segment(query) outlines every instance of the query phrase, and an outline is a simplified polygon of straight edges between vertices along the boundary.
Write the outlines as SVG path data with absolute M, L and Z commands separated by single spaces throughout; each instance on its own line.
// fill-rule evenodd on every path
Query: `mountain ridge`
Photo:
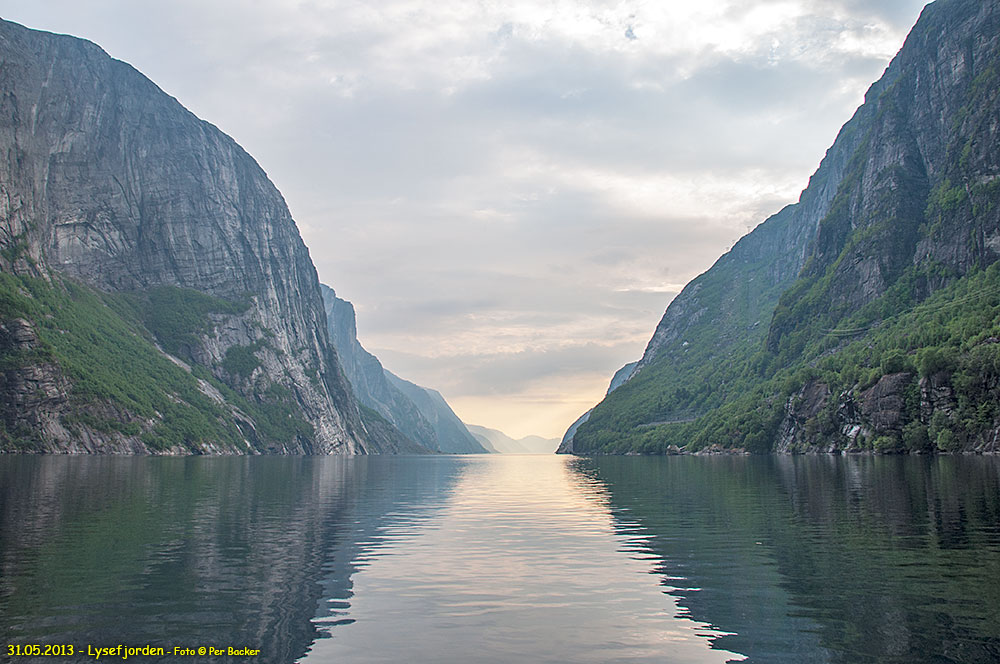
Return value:
M 13 450 L 135 453 L 242 453 L 357 454 L 406 450 L 410 443 L 390 429 L 367 427 L 328 339 L 316 270 L 283 199 L 256 161 L 223 132 L 198 118 L 127 63 L 115 60 L 90 41 L 32 30 L 4 20 L 0 24 L 0 144 L 5 148 L 0 159 L 0 352 L 4 367 L 0 387 L 0 448 Z
M 482 453 L 487 452 L 467 430 L 439 392 L 406 381 L 384 368 L 378 358 L 364 349 L 357 337 L 356 313 L 352 303 L 337 296 L 335 290 L 325 285 L 321 285 L 330 337 L 342 360 L 343 367 L 357 397 L 364 405 L 376 411 L 416 443 L 430 450 L 447 453 Z
M 477 425 L 469 424 L 467 429 L 485 446 L 489 446 L 498 453 L 509 454 L 549 454 L 554 452 L 560 442 L 558 438 L 548 439 L 535 435 L 529 435 L 516 440 L 501 431 Z
M 1000 169 L 996 150 L 1000 59 L 997 1 L 939 0 L 926 6 L 906 42 L 841 131 L 798 201 L 756 227 L 670 303 L 629 381 L 607 396 L 573 435 L 573 452 L 596 453 L 692 451 L 706 448 L 751 451 L 995 451 L 1000 422 L 993 373 L 974 378 L 974 364 L 986 358 L 977 337 L 996 329 L 992 301 L 983 298 L 971 307 L 967 298 L 990 291 L 1000 247 Z M 949 307 L 971 326 L 965 334 L 933 316 L 934 307 Z M 901 328 L 906 321 L 921 321 L 921 333 Z

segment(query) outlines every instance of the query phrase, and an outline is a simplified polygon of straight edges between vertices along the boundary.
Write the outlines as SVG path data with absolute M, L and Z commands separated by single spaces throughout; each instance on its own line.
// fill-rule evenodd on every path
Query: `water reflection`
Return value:
M 353 576 L 354 596 L 345 621 L 329 632 L 332 638 L 316 641 L 304 662 L 323 662 L 659 662 L 720 663 L 741 657 L 711 648 L 708 636 L 722 635 L 709 625 L 674 619 L 679 607 L 673 599 L 663 595 L 651 574 L 655 562 L 627 553 L 636 535 L 616 533 L 608 510 L 609 500 L 603 483 L 567 468 L 568 459 L 551 456 L 497 457 L 464 457 L 462 471 L 443 507 L 415 529 L 388 524 L 383 536 L 392 542 L 373 555 L 361 549 L 368 565 Z
M 750 662 L 1000 662 L 1000 464 L 996 458 L 853 458 L 825 457 L 705 458 L 581 458 L 572 462 L 575 472 L 607 487 L 611 509 L 622 532 L 643 532 L 641 549 L 661 561 L 656 570 L 667 593 L 675 596 L 689 617 L 733 634 L 712 638 L 716 646 L 747 655 Z
M 446 493 L 456 471 L 455 466 L 360 459 L 263 458 L 175 459 L 8 457 L 0 459 L 0 631 L 4 644 L 71 643 L 78 646 L 151 645 L 166 647 L 232 646 L 262 649 L 259 661 L 292 662 L 322 633 L 323 624 L 311 622 L 321 598 L 340 598 L 345 606 L 351 595 L 351 574 L 362 564 L 355 551 L 378 549 L 380 522 L 403 519 L 415 505 L 426 507 Z
M 1000 463 L 994 458 L 622 458 L 502 457 L 146 459 L 0 456 L 0 633 L 3 643 L 252 647 L 263 650 L 257 661 L 276 662 L 637 662 L 718 663 L 746 658 L 753 662 L 1000 662 Z

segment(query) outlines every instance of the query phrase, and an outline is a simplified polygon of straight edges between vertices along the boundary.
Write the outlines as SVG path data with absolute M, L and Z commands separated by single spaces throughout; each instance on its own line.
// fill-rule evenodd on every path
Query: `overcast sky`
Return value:
M 222 128 L 254 156 L 285 196 L 323 281 L 357 306 L 360 341 L 401 377 L 440 390 L 463 420 L 520 435 L 556 436 L 602 396 L 615 369 L 639 357 L 670 299 L 752 227 L 796 198 L 834 138 L 900 46 L 924 4 L 923 0 L 671 0 L 652 1 L 329 0 L 88 0 L 4 0 L 2 16 L 32 27 L 84 37 L 130 63 L 199 116 Z

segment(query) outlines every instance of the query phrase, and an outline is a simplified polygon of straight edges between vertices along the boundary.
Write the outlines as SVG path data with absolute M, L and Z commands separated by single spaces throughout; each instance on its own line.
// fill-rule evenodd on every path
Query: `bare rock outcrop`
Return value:
M 28 29 L 0 20 L 0 272 L 49 280 L 71 279 L 107 293 L 143 293 L 162 286 L 193 290 L 226 300 L 247 303 L 241 310 L 212 316 L 212 325 L 196 334 L 185 359 L 203 367 L 251 402 L 263 401 L 267 390 L 282 390 L 300 417 L 310 424 L 314 434 L 261 442 L 262 449 L 287 453 L 346 454 L 378 452 L 392 444 L 368 432 L 329 339 L 316 271 L 282 196 L 250 155 L 216 127 L 199 119 L 129 65 L 114 59 L 88 41 Z M 62 449 L 73 447 L 50 425 L 73 386 L 50 365 L 40 361 L 5 376 L 7 389 L 38 390 L 45 398 L 10 392 L 3 414 L 15 426 L 28 426 Z M 232 348 L 250 349 L 257 366 L 249 376 L 235 376 L 221 368 Z

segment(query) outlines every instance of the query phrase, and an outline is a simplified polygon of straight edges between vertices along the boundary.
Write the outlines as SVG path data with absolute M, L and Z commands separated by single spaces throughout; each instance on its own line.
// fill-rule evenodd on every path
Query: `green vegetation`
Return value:
M 254 354 L 264 346 L 264 342 L 258 342 L 249 346 L 233 346 L 228 349 L 222 363 L 222 368 L 226 370 L 229 374 L 245 379 L 249 378 L 255 369 L 261 366 L 260 360 Z
M 683 326 L 673 338 L 664 341 L 654 360 L 634 378 L 611 393 L 592 413 L 588 422 L 581 426 L 574 440 L 576 450 L 615 453 L 631 451 L 660 452 L 669 444 L 686 445 L 690 440 L 674 439 L 664 442 L 659 432 L 663 428 L 689 430 L 684 425 L 723 405 L 733 396 L 747 391 L 760 377 L 746 369 L 764 342 L 773 311 L 782 293 L 796 277 L 788 267 L 784 277 L 775 278 L 775 263 L 782 261 L 773 248 L 784 242 L 793 216 L 783 211 L 767 221 L 685 289 L 685 306 L 688 313 L 712 312 L 708 315 L 687 315 Z
M 249 309 L 249 301 L 232 302 L 190 289 L 168 286 L 159 286 L 143 294 L 133 294 L 133 299 L 142 316 L 142 322 L 148 330 L 152 332 L 166 351 L 186 359 L 190 359 L 190 351 L 197 343 L 197 335 L 210 331 L 210 313 L 237 315 Z
M 261 448 L 294 440 L 313 441 L 313 427 L 305 421 L 290 391 L 265 379 L 254 389 L 255 398 L 247 398 L 215 378 L 206 367 L 194 366 L 191 374 L 164 356 L 152 343 L 150 331 L 165 349 L 189 357 L 197 334 L 208 331 L 210 313 L 238 313 L 246 310 L 246 303 L 232 303 L 186 289 L 160 287 L 147 294 L 104 294 L 68 279 L 49 281 L 0 273 L 0 321 L 18 317 L 34 322 L 40 343 L 31 351 L 5 354 L 0 360 L 3 370 L 38 364 L 55 364 L 71 382 L 70 398 L 73 410 L 62 422 L 71 432 L 83 426 L 105 433 L 117 432 L 130 436 L 140 435 L 143 442 L 154 451 L 175 448 L 195 450 L 206 444 L 243 450 L 245 435 Z M 227 372 L 245 378 L 260 364 L 254 353 L 264 345 L 231 348 L 222 364 Z M 259 441 L 249 429 L 242 432 L 229 408 L 219 404 L 199 390 L 198 378 L 211 382 L 227 401 L 254 420 Z M 0 446 L 25 448 L 35 446 L 29 431 L 9 432 L 0 428 Z
M 127 314 L 133 309 L 121 296 L 102 294 L 69 280 L 50 283 L 40 279 L 0 274 L 0 318 L 22 317 L 34 322 L 41 344 L 32 357 L 2 358 L 5 363 L 19 362 L 23 365 L 43 360 L 57 365 L 72 383 L 71 399 L 75 412 L 64 422 L 69 429 L 82 423 L 104 433 L 114 430 L 131 435 L 138 433 L 139 421 L 151 422 L 141 437 L 151 449 L 165 449 L 175 446 L 190 448 L 209 442 L 226 446 L 242 446 L 242 440 L 230 424 L 224 411 L 200 391 L 194 378 L 165 357 L 150 343 L 138 321 Z M 110 404 L 124 417 L 121 423 L 103 416 L 88 414 L 87 407 L 100 404 Z
M 913 375 L 904 395 L 904 423 L 900 434 L 881 434 L 861 445 L 878 451 L 929 450 L 952 451 L 966 447 L 983 431 L 1000 420 L 1000 263 L 975 271 L 910 308 L 913 295 L 905 289 L 919 280 L 907 278 L 834 328 L 805 342 L 796 361 L 781 366 L 782 357 L 760 349 L 741 369 L 728 372 L 729 394 L 736 395 L 693 420 L 646 426 L 636 426 L 651 416 L 649 405 L 656 402 L 656 391 L 664 389 L 662 370 L 641 381 L 642 374 L 615 392 L 593 412 L 590 421 L 579 429 L 577 441 L 589 452 L 616 453 L 633 450 L 648 453 L 663 453 L 670 444 L 697 450 L 715 444 L 758 452 L 769 451 L 789 399 L 810 381 L 826 384 L 833 395 L 847 393 L 856 398 L 886 375 L 910 371 Z M 921 422 L 916 378 L 936 379 L 953 391 L 954 406 L 949 416 L 938 411 L 929 422 Z M 689 408 L 700 399 L 712 404 L 720 401 L 707 380 L 700 391 L 676 388 L 667 406 Z M 830 399 L 827 407 L 807 423 L 816 437 L 836 439 L 835 399 Z M 697 375 L 678 376 L 672 383 L 699 384 Z M 590 425 L 611 421 L 596 432 Z M 706 367 L 700 375 L 712 377 Z M 611 409 L 610 417 L 600 410 Z
M 932 127 L 912 108 L 920 69 L 904 68 L 855 114 L 828 155 L 844 163 L 837 190 L 809 245 L 771 243 L 782 234 L 766 235 L 780 213 L 739 242 L 759 242 L 770 250 L 740 254 L 738 262 L 724 257 L 687 287 L 655 340 L 659 345 L 650 364 L 596 407 L 574 436 L 574 449 L 583 453 L 662 452 L 672 445 L 692 450 L 715 446 L 761 452 L 772 450 L 784 421 L 795 429 L 781 440 L 794 445 L 876 450 L 882 452 L 979 449 L 987 443 L 986 435 L 1000 425 L 1000 283 L 996 265 L 996 211 L 1000 205 L 1000 179 L 995 176 L 994 112 L 1000 95 L 1000 64 L 995 56 L 978 63 L 975 80 L 934 113 L 960 108 L 944 127 Z M 798 276 L 765 289 L 761 277 L 782 260 L 781 250 L 809 252 Z M 830 187 L 830 170 L 822 167 L 801 197 L 805 202 L 820 194 L 813 187 Z M 930 142 L 917 148 L 911 132 L 919 125 Z M 876 405 L 885 396 L 892 405 Z
M 358 407 L 363 420 L 366 424 L 371 424 L 391 428 L 393 427 L 392 423 L 375 410 L 359 402 Z
M 78 429 L 81 424 L 93 430 L 105 433 L 119 432 L 129 436 L 135 436 L 142 433 L 142 427 L 135 421 L 123 421 L 94 414 L 83 410 L 68 414 L 62 417 L 62 424 L 72 431 Z
M 26 239 L 22 237 L 18 237 L 6 246 L 0 249 L 0 257 L 8 263 L 12 263 L 23 256 L 27 256 L 28 250 L 28 244 Z
M 291 390 L 276 383 L 271 383 L 253 399 L 247 398 L 216 378 L 204 367 L 195 365 L 191 370 L 194 375 L 210 383 L 222 394 L 226 401 L 254 420 L 257 432 L 265 447 L 298 439 L 310 446 L 315 438 L 313 426 L 305 420 Z

